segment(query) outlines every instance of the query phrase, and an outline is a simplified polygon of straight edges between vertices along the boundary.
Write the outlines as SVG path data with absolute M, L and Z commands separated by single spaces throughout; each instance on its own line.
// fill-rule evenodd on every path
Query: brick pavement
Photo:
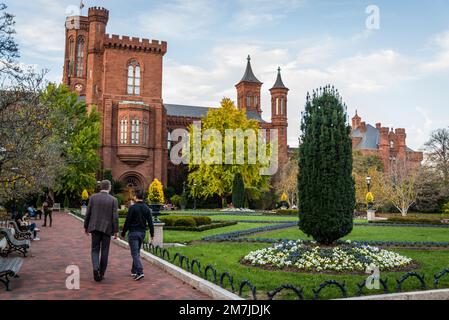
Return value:
M 158 300 L 189 299 L 209 299 L 209 297 L 146 261 L 142 260 L 144 266 L 145 278 L 137 282 L 130 277 L 131 257 L 128 250 L 111 243 L 109 265 L 104 279 L 100 284 L 93 280 L 90 256 L 90 236 L 86 236 L 82 226 L 82 222 L 65 213 L 55 213 L 53 221 L 53 228 L 41 227 L 42 222 L 36 222 L 41 229 L 40 236 L 41 240 L 32 242 L 30 255 L 25 259 L 18 279 L 12 279 L 11 284 L 12 292 L 5 292 L 4 287 L 0 282 L 0 300 L 91 300 L 95 299 Z M 68 290 L 65 285 L 66 279 L 69 275 L 65 273 L 67 265 L 77 265 L 80 270 L 80 290 Z

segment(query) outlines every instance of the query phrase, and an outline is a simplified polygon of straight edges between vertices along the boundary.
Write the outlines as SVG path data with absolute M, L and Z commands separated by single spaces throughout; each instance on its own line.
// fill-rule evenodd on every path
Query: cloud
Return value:
M 171 0 L 164 3 L 153 10 L 143 13 L 138 16 L 138 22 L 140 29 L 147 33 L 157 34 L 159 37 L 186 38 L 195 38 L 208 32 L 207 26 L 213 24 L 219 12 L 220 1 L 214 0 Z
M 283 18 L 289 13 L 293 12 L 304 4 L 306 0 L 279 0 L 275 1 L 269 0 L 240 0 L 237 5 L 240 5 L 240 10 L 238 10 L 234 17 L 235 23 L 240 28 L 249 28 L 268 23 L 272 23 Z
M 427 72 L 434 72 L 443 71 L 449 68 L 449 31 L 445 32 L 432 37 L 431 42 L 433 46 L 437 48 L 437 52 L 431 60 L 422 64 L 422 69 Z

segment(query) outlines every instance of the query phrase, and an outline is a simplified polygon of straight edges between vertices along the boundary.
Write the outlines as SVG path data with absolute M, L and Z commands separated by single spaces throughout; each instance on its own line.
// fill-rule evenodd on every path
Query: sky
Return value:
M 263 119 L 270 121 L 271 113 L 269 89 L 274 84 L 278 66 L 281 67 L 284 84 L 290 89 L 288 99 L 288 144 L 297 147 L 300 130 L 300 114 L 303 109 L 307 92 L 330 83 L 337 87 L 347 106 L 350 119 L 357 111 L 363 120 L 373 125 L 378 122 L 390 128 L 406 128 L 408 146 L 421 151 L 432 130 L 449 127 L 449 0 L 410 0 L 406 1 L 372 0 L 176 0 L 151 1 L 145 0 L 85 0 L 84 15 L 90 6 L 102 6 L 110 10 L 107 33 L 168 41 L 168 51 L 164 58 L 163 97 L 165 103 L 182 104 L 217 107 L 222 97 L 236 98 L 235 84 L 242 78 L 246 64 L 246 58 L 249 53 L 254 73 L 262 83 L 262 101 Z M 16 16 L 16 37 L 20 46 L 22 63 L 49 70 L 48 80 L 61 83 L 63 69 L 65 21 L 69 6 L 79 6 L 79 0 L 3 0 L 8 6 L 8 11 Z M 378 20 L 372 7 L 378 8 Z

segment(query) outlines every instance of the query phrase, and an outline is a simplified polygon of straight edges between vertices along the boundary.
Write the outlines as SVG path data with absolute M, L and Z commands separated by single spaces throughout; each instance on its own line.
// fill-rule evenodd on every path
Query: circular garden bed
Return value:
M 360 244 L 356 242 L 347 241 L 342 244 L 334 246 L 320 246 L 315 243 L 306 243 L 299 240 L 297 241 L 286 241 L 274 245 L 270 247 L 251 252 L 242 259 L 242 263 L 272 270 L 278 270 L 304 272 L 359 274 L 365 273 L 368 268 L 378 267 L 380 271 L 407 271 L 417 267 L 417 264 L 411 259 L 394 252 L 372 246 Z

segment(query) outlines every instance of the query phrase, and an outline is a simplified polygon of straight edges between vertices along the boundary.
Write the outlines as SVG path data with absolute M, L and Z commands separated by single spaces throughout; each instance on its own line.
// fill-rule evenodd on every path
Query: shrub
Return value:
M 194 219 L 197 226 L 201 226 L 210 224 L 212 223 L 212 219 L 210 217 L 204 216 L 193 216 L 192 218 Z
M 127 212 L 128 214 L 128 209 L 120 209 L 119 211 L 118 209 L 118 214 L 120 218 L 126 218 Z
M 449 202 L 447 202 L 444 206 L 443 204 L 442 211 L 443 213 L 448 214 L 449 214 Z
M 194 217 L 180 217 L 174 221 L 174 226 L 182 226 L 193 227 L 197 226 L 195 221 L 196 220 L 192 218 Z
M 165 201 L 164 196 L 163 187 L 161 183 L 158 179 L 154 179 L 150 186 L 149 185 L 148 194 L 148 198 L 147 198 L 150 204 L 163 204 Z
M 70 207 L 70 203 L 67 193 L 64 198 L 64 200 L 63 204 L 64 208 L 68 208 Z
M 220 228 L 228 226 L 235 225 L 239 222 L 235 221 L 226 221 L 220 222 L 218 221 L 213 223 L 205 225 L 195 227 L 175 226 L 167 226 L 166 224 L 165 228 L 166 230 L 187 231 L 194 231 L 199 232 L 214 229 Z
M 406 217 L 396 216 L 394 217 L 389 217 L 387 221 L 391 223 L 403 223 L 408 224 L 406 223 L 415 224 L 442 224 L 441 219 L 442 218 L 434 217 Z
M 85 201 L 88 200 L 89 196 L 88 192 L 85 188 L 82 192 L 81 197 L 81 199 Z
M 264 215 L 277 215 L 294 216 L 298 216 L 299 212 L 298 210 L 288 209 L 279 209 L 274 212 L 264 213 Z
M 124 196 L 121 194 L 116 194 L 115 197 L 116 198 L 118 202 L 118 206 L 121 207 L 122 204 L 123 206 L 124 202 Z
M 182 200 L 180 195 L 173 195 L 170 199 L 171 203 L 176 206 L 180 207 L 181 202 Z

